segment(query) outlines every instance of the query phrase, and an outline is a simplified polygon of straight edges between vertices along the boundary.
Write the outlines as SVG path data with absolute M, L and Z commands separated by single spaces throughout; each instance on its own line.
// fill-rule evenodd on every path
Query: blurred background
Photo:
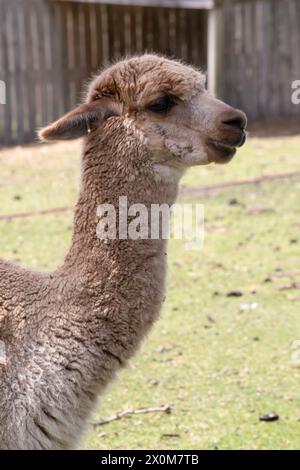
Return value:
M 298 0 L 85 0 L 78 1 L 59 0 L 0 0 L 0 78 L 6 85 L 6 107 L 0 107 L 0 145 L 29 142 L 35 139 L 35 129 L 53 120 L 76 104 L 81 96 L 84 82 L 104 65 L 125 55 L 153 51 L 182 59 L 207 71 L 209 88 L 224 100 L 245 110 L 250 119 L 300 116 L 300 107 L 291 103 L 291 82 L 300 78 L 300 57 L 299 53 L 300 33 L 300 6 Z
M 300 377 L 300 267 L 300 205 L 300 105 L 292 101 L 292 83 L 300 78 L 300 0 L 91 0 L 87 1 L 31 0 L 0 0 L 0 256 L 39 270 L 55 269 L 62 261 L 71 239 L 73 208 L 77 198 L 80 163 L 80 144 L 76 142 L 41 145 L 36 142 L 36 129 L 58 118 L 80 101 L 86 80 L 105 65 L 125 55 L 155 51 L 194 64 L 207 72 L 208 88 L 220 98 L 246 112 L 250 120 L 248 141 L 229 165 L 193 168 L 182 180 L 180 202 L 202 202 L 205 206 L 205 243 L 202 251 L 186 251 L 183 241 L 170 241 L 168 293 L 161 318 L 128 370 L 122 371 L 119 380 L 109 389 L 93 419 L 105 419 L 127 409 L 151 408 L 169 405 L 172 412 L 129 416 L 106 425 L 93 427 L 83 445 L 88 449 L 299 449 L 300 415 L 299 381 Z

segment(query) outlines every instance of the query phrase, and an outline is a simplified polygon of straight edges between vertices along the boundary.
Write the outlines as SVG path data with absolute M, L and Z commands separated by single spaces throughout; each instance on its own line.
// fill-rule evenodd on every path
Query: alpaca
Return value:
M 81 188 L 75 211 L 72 242 L 62 266 L 49 274 L 24 269 L 4 260 L 0 260 L 0 449 L 70 449 L 78 446 L 98 397 L 120 369 L 126 365 L 157 318 L 165 295 L 166 257 L 167 241 L 160 236 L 156 239 L 100 239 L 96 233 L 98 223 L 97 208 L 99 204 L 110 203 L 118 210 L 119 196 L 127 196 L 128 204 L 141 203 L 150 208 L 152 204 L 173 204 L 176 199 L 179 181 L 186 169 L 194 165 L 228 162 L 245 140 L 246 117 L 243 113 L 210 96 L 206 90 L 204 74 L 191 67 L 154 54 L 126 59 L 107 68 L 90 83 L 84 103 L 41 131 L 39 135 L 43 141 L 83 138 Z

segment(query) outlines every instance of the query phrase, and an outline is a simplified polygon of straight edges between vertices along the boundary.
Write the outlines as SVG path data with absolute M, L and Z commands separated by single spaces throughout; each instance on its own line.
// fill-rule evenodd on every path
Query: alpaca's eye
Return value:
M 149 110 L 156 113 L 164 113 L 170 110 L 175 104 L 175 103 L 170 96 L 166 95 L 166 96 L 161 97 L 150 104 L 148 107 Z

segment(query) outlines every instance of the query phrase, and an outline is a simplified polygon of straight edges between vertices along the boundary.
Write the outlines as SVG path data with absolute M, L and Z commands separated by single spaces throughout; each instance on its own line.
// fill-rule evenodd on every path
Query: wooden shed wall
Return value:
M 291 102 L 291 85 L 294 80 L 300 79 L 300 0 L 224 0 L 222 9 L 218 24 L 219 38 L 217 56 L 217 89 L 219 95 L 233 105 L 244 109 L 251 119 L 300 115 L 300 107 Z
M 6 83 L 7 96 L 5 105 L 0 105 L 0 145 L 20 143 L 33 141 L 36 137 L 36 129 L 60 116 L 75 105 L 80 98 L 84 83 L 90 75 L 109 62 L 127 54 L 155 51 L 161 52 L 170 56 L 182 58 L 187 61 L 206 68 L 207 54 L 207 11 L 177 8 L 167 8 L 132 6 L 121 6 L 91 3 L 47 0 L 0 0 L 0 79 Z
M 6 104 L 0 104 L 0 145 L 28 142 L 35 140 L 37 128 L 57 118 L 78 102 L 84 83 L 90 75 L 108 62 L 128 54 L 150 51 L 158 51 L 174 57 L 178 57 L 206 69 L 207 63 L 207 10 L 175 8 L 109 5 L 101 3 L 55 0 L 0 0 L 0 81 L 6 84 Z M 251 119 L 287 116 L 300 116 L 300 106 L 291 103 L 292 81 L 300 79 L 300 0 L 220 0 L 216 2 L 217 8 L 216 89 L 219 96 L 234 106 L 244 109 Z

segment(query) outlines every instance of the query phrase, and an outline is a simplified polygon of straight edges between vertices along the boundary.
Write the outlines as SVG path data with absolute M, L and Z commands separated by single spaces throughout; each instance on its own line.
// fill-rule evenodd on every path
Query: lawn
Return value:
M 118 379 L 106 392 L 92 420 L 104 419 L 128 408 L 138 409 L 170 404 L 172 413 L 156 413 L 132 416 L 91 430 L 82 445 L 85 449 L 296 449 L 300 447 L 300 368 L 295 364 L 296 352 L 292 346 L 300 337 L 300 233 L 300 178 L 295 176 L 261 183 L 229 187 L 197 194 L 202 187 L 234 180 L 254 178 L 263 174 L 278 174 L 299 170 L 300 136 L 288 137 L 251 138 L 230 165 L 202 167 L 191 170 L 183 179 L 181 201 L 202 202 L 205 206 L 205 242 L 202 251 L 187 251 L 182 241 L 171 241 L 170 248 L 167 299 L 160 319 L 128 369 L 121 372 Z M 80 143 L 74 143 L 6 149 L 0 151 L 0 256 L 37 269 L 46 270 L 54 268 L 61 263 L 70 241 L 72 226 L 72 209 L 61 212 L 15 219 L 2 219 L 1 215 L 59 207 L 68 208 L 74 204 L 78 189 Z M 260 415 L 272 412 L 280 416 L 276 422 L 261 422 Z M 240 296 L 228 296 L 231 291 L 237 291 Z

